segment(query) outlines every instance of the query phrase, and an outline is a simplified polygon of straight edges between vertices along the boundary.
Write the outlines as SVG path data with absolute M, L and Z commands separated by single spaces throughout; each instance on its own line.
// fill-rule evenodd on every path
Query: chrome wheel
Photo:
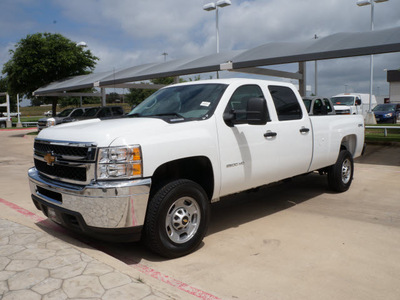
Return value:
M 352 165 L 350 160 L 348 159 L 347 159 L 343 161 L 342 168 L 342 180 L 344 184 L 346 184 L 350 181 L 352 172 Z
M 183 197 L 175 201 L 170 207 L 166 216 L 165 225 L 166 233 L 170 240 L 178 244 L 184 243 L 190 240 L 196 233 L 200 225 L 201 214 L 199 206 L 195 199 L 188 197 Z

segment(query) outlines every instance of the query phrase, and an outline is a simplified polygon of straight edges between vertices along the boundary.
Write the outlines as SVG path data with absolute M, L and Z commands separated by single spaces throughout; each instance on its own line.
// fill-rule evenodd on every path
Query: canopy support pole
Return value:
M 302 78 L 299 79 L 299 92 L 302 97 L 306 96 L 306 62 L 299 62 L 299 73 L 302 74 Z

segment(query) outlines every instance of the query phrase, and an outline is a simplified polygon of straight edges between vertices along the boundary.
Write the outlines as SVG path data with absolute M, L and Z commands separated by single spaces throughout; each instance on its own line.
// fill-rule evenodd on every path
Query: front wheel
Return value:
M 339 154 L 338 158 L 335 164 L 329 167 L 328 174 L 328 183 L 331 189 L 337 192 L 343 192 L 348 190 L 351 184 L 353 177 L 354 169 L 354 165 L 352 156 L 350 152 L 346 150 L 342 150 Z
M 150 201 L 147 212 L 144 230 L 144 240 L 148 248 L 152 251 L 162 256 L 169 258 L 174 258 L 183 256 L 193 251 L 198 247 L 205 235 L 209 223 L 210 205 L 207 196 L 202 187 L 193 181 L 181 179 L 171 182 L 159 189 L 154 195 Z

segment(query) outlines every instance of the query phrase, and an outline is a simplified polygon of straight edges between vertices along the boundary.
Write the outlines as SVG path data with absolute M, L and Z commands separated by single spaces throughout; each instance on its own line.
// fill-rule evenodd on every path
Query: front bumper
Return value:
M 33 201 L 38 209 L 42 210 L 45 215 L 54 221 L 66 227 L 103 238 L 103 239 L 116 240 L 111 236 L 107 237 L 107 232 L 117 236 L 124 233 L 135 232 L 140 236 L 140 230 L 144 223 L 151 183 L 151 179 L 143 179 L 128 181 L 100 182 L 84 186 L 63 183 L 41 176 L 35 167 L 28 170 L 30 188 Z M 132 236 L 131 240 L 137 240 Z

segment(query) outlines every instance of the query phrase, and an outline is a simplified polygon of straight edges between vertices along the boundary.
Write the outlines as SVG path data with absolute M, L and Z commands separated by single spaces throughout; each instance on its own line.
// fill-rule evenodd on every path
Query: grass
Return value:
M 366 129 L 365 132 L 365 138 L 366 142 L 400 142 L 400 129 L 388 129 L 387 131 L 387 135 L 385 138 L 384 133 L 384 129 Z M 400 124 L 379 124 L 375 125 L 367 125 L 370 126 L 385 126 L 389 127 L 394 126 L 400 126 Z

